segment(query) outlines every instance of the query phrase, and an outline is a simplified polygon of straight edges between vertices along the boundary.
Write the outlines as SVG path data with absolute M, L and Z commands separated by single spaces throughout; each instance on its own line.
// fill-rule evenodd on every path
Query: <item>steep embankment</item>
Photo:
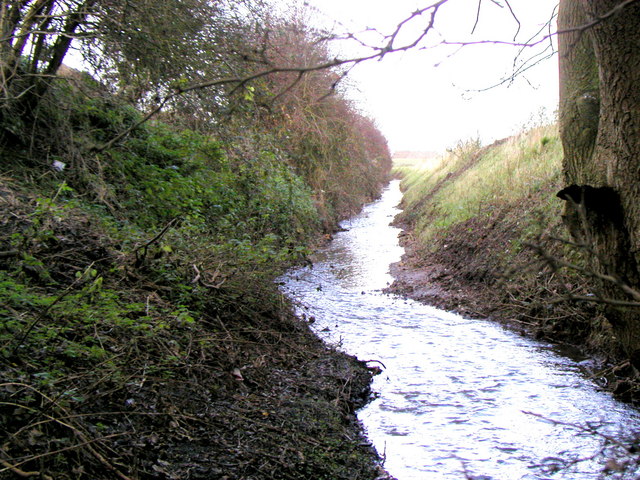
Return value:
M 21 193 L 4 178 L 0 185 L 1 246 L 0 259 L 0 293 L 2 297 L 0 416 L 3 438 L 0 478 L 36 476 L 47 479 L 86 478 L 181 478 L 311 478 L 373 478 L 376 474 L 373 452 L 365 445 L 353 410 L 367 400 L 370 376 L 364 365 L 353 358 L 327 349 L 289 309 L 273 288 L 245 274 L 236 274 L 251 282 L 253 298 L 223 269 L 217 277 L 194 264 L 190 278 L 180 278 L 179 266 L 156 254 L 160 249 L 151 238 L 127 250 L 100 219 L 75 207 L 46 205 L 28 193 Z
M 391 291 L 470 316 L 495 319 L 527 334 L 579 347 L 584 353 L 617 366 L 597 373 L 597 377 L 608 376 L 609 386 L 626 399 L 636 398 L 636 389 L 627 382 L 631 371 L 620 355 L 617 343 L 598 304 L 576 299 L 595 298 L 585 287 L 588 271 L 583 270 L 581 256 L 569 240 L 562 223 L 562 203 L 555 195 L 561 188 L 561 147 L 555 126 L 542 126 L 483 148 L 473 142 L 460 145 L 439 160 L 420 161 L 396 158 L 395 171 L 403 177 L 404 211 L 395 221 L 405 229 L 401 239 L 407 251 L 402 261 L 392 267 L 396 279 Z
M 363 437 L 353 410 L 368 399 L 371 373 L 361 361 L 327 348 L 292 311 L 272 280 L 288 265 L 304 258 L 310 242 L 332 218 L 319 219 L 319 205 L 310 186 L 291 166 L 285 153 L 255 134 L 255 143 L 226 144 L 209 135 L 154 121 L 139 125 L 141 113 L 101 91 L 88 98 L 62 82 L 42 104 L 38 119 L 17 135 L 2 129 L 0 184 L 0 379 L 0 478 L 85 479 L 212 479 L 216 478 L 371 479 L 380 476 L 377 455 Z M 110 148 L 97 148 L 127 128 L 131 134 Z M 367 187 L 373 188 L 386 171 L 372 168 Z M 327 210 L 342 210 L 327 202 Z

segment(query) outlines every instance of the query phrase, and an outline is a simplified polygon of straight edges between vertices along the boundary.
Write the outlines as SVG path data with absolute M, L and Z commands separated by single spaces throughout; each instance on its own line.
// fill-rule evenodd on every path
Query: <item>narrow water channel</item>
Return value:
M 623 477 L 619 472 L 602 478 L 603 466 L 609 455 L 595 455 L 604 448 L 602 437 L 582 433 L 572 425 L 602 425 L 600 432 L 619 435 L 623 432 L 640 431 L 640 414 L 628 406 L 613 400 L 582 375 L 579 363 L 557 354 L 552 346 L 524 338 L 486 320 L 473 320 L 380 292 L 392 279 L 388 272 L 390 263 L 398 261 L 403 251 L 398 244 L 398 229 L 388 225 L 397 213 L 401 195 L 398 182 L 394 181 L 385 191 L 381 199 L 367 206 L 360 215 L 342 224 L 347 231 L 339 233 L 327 248 L 318 253 L 314 267 L 292 270 L 285 279 L 284 290 L 300 304 L 301 313 L 315 317 L 314 329 L 328 342 L 364 360 L 378 360 L 387 367 L 374 379 L 373 389 L 379 396 L 358 413 L 370 440 L 386 459 L 385 468 L 399 480 L 466 479 L 498 480 L 555 478 L 578 480 Z M 554 466 L 575 458 L 594 457 L 583 461 L 553 473 Z

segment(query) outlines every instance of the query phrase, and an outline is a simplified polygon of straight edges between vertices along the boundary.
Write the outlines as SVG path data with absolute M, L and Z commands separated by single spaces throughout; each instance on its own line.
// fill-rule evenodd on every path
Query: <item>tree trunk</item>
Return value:
M 597 273 L 611 278 L 601 281 L 600 290 L 603 297 L 619 300 L 638 300 L 631 289 L 640 292 L 640 157 L 640 27 L 640 3 L 634 2 L 618 10 L 623 0 L 561 0 L 558 18 L 560 75 L 560 128 L 565 157 L 563 167 L 568 187 L 558 194 L 567 201 L 565 219 L 574 237 L 588 246 L 591 266 Z M 621 309 L 612 307 L 608 316 L 623 347 L 630 356 L 640 348 L 640 308 Z
M 11 44 L 11 48 L 4 52 L 2 63 L 3 67 L 2 78 L 5 79 L 6 87 L 10 87 L 10 80 L 17 75 L 18 64 L 26 46 L 30 42 L 34 28 L 40 20 L 41 15 L 48 3 L 53 3 L 53 0 L 36 0 L 29 8 L 24 18 L 20 18 L 19 12 L 22 6 L 13 5 L 12 13 L 8 16 L 13 16 L 15 21 L 20 21 L 20 29 L 13 39 L 13 33 L 18 26 L 7 25 L 7 30 L 11 32 L 11 36 L 5 39 L 3 39 Z M 28 2 L 22 2 L 23 5 Z
M 52 80 L 61 66 L 74 38 L 76 30 L 85 22 L 97 0 L 86 0 L 77 6 L 76 10 L 72 12 L 66 12 L 67 16 L 66 21 L 63 28 L 60 32 L 56 32 L 55 41 L 47 54 L 46 65 L 43 69 L 42 76 L 33 76 L 32 88 L 22 96 L 19 102 L 19 106 L 18 111 L 22 110 L 28 114 L 35 110 L 40 100 L 47 92 Z M 37 3 L 44 8 L 49 1 L 52 2 L 49 6 L 53 8 L 53 2 L 52 0 L 42 0 Z M 35 58 L 32 59 L 35 65 L 45 59 Z M 43 25 L 47 23 L 47 18 L 41 20 Z M 38 42 L 35 47 L 38 51 Z
M 52 47 L 52 53 L 48 64 L 44 71 L 44 75 L 55 75 L 62 63 L 69 49 L 77 29 L 81 25 L 85 22 L 97 0 L 85 0 L 75 11 L 69 14 L 67 21 L 62 32 L 58 36 L 56 41 Z

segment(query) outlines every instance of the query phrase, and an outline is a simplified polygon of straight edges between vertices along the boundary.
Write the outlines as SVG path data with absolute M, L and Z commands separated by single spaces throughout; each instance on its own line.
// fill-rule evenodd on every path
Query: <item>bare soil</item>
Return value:
M 510 241 L 516 237 L 513 228 L 505 212 L 494 212 L 493 216 L 484 221 L 475 218 L 451 228 L 444 237 L 438 240 L 439 248 L 429 249 L 420 246 L 413 236 L 412 226 L 407 223 L 395 222 L 403 231 L 400 235 L 400 242 L 406 251 L 401 260 L 391 266 L 391 273 L 395 280 L 387 291 L 418 301 L 474 318 L 488 318 L 517 327 L 532 327 L 533 323 L 514 317 L 507 309 L 502 295 L 507 272 L 501 258 Z
M 571 293 L 582 292 L 580 280 L 576 275 L 566 276 L 553 269 L 530 248 L 519 248 L 517 253 L 508 251 L 523 237 L 520 221 L 528 205 L 488 205 L 487 213 L 452 227 L 427 249 L 414 239 L 412 224 L 396 219 L 396 225 L 403 229 L 399 240 L 406 251 L 400 262 L 390 266 L 394 281 L 386 291 L 471 318 L 491 319 L 523 335 L 557 344 L 564 353 L 586 361 L 587 373 L 604 388 L 616 394 L 621 400 L 637 403 L 640 398 L 640 387 L 636 373 L 622 353 L 602 310 L 597 304 L 571 301 Z M 547 234 L 558 234 L 562 227 L 559 223 L 548 227 Z M 550 249 L 558 247 L 549 244 Z

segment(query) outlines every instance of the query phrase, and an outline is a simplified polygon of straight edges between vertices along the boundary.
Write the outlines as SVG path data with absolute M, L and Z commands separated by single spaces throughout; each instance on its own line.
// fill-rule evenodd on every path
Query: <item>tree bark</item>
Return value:
M 599 285 L 603 294 L 611 298 L 629 300 L 629 295 L 619 287 L 625 285 L 640 291 L 640 156 L 640 16 L 640 2 L 629 3 L 614 14 L 610 14 L 625 2 L 621 0 L 561 0 L 558 20 L 560 76 L 560 128 L 565 157 L 563 166 L 567 187 L 558 195 L 567 200 L 565 219 L 574 237 L 588 246 L 592 268 L 618 280 Z M 610 308 L 608 316 L 623 347 L 630 356 L 640 348 L 640 310 L 636 308 L 624 310 Z
M 60 67 L 64 59 L 73 40 L 77 28 L 85 22 L 97 0 L 85 0 L 82 4 L 78 6 L 77 10 L 69 14 L 69 16 L 62 32 L 58 36 L 55 43 L 52 48 L 52 54 L 48 64 L 44 72 L 45 75 L 54 75 Z

